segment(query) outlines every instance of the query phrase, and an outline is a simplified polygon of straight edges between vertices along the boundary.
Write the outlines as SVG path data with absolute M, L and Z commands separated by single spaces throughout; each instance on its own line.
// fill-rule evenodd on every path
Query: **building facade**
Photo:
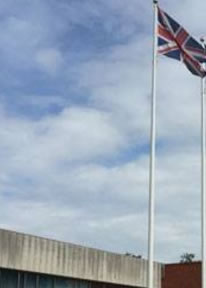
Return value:
M 143 288 L 147 286 L 147 261 L 130 256 L 122 255 L 62 242 L 0 229 L 0 288 L 111 288 L 136 287 Z M 154 288 L 161 288 L 161 279 L 162 265 L 158 263 L 154 263 L 155 268 L 154 279 L 155 284 Z
M 162 278 L 162 288 L 201 288 L 201 262 L 193 262 L 191 263 L 186 263 L 168 264 L 164 266 L 164 268 Z

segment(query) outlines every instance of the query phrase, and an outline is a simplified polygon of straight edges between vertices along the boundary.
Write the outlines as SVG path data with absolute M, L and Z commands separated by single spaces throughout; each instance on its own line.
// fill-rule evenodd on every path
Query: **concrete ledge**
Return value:
M 111 253 L 99 250 L 76 245 L 72 244 L 43 238 L 0 229 L 0 267 L 5 268 L 31 272 L 47 274 L 72 278 L 116 284 L 139 287 L 146 287 L 147 277 L 147 261 L 142 259 L 137 259 L 133 257 L 124 255 Z M 161 288 L 161 265 L 155 262 L 155 288 Z

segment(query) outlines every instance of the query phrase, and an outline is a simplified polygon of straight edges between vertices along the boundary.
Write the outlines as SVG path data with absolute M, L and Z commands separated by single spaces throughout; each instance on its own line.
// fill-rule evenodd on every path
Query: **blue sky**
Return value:
M 58 239 L 121 253 L 129 252 L 147 257 L 147 211 L 148 195 L 149 137 L 152 37 L 152 10 L 151 1 L 129 0 L 80 0 L 18 0 L 0 0 L 0 65 L 1 69 L 0 84 L 0 200 L 3 206 L 0 212 L 1 227 Z M 158 62 L 157 143 L 158 152 L 157 157 L 156 237 L 155 259 L 159 261 L 177 261 L 183 252 L 194 252 L 199 258 L 200 250 L 200 98 L 200 80 L 189 73 L 183 64 L 161 57 Z M 192 0 L 172 1 L 161 1 L 161 6 L 181 23 L 197 38 L 204 35 L 205 5 L 201 0 L 195 1 L 195 6 Z

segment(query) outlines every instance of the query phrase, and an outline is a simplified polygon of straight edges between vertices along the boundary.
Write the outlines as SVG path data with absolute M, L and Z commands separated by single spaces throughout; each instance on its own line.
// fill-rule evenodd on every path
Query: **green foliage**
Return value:
M 189 263 L 193 262 L 194 258 L 195 258 L 195 254 L 191 253 L 185 253 L 181 255 L 180 259 L 180 263 Z

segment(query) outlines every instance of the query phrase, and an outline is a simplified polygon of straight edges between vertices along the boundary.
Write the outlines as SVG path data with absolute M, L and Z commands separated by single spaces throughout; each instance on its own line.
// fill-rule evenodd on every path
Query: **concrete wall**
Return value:
M 71 244 L 28 235 L 4 230 L 0 230 L 0 267 L 5 268 L 42 273 L 75 278 L 96 281 L 132 286 L 146 287 L 146 274 L 147 262 L 141 259 L 137 259 L 130 256 L 126 256 L 93 249 Z M 156 263 L 155 266 L 155 287 L 157 288 L 161 287 L 161 265 Z

